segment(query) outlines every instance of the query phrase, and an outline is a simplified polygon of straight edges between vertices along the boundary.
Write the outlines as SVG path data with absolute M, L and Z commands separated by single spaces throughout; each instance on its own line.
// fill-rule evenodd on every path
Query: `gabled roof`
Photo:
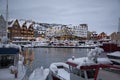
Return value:
M 12 27 L 15 22 L 17 19 L 11 19 L 13 20 L 9 20 L 8 23 L 8 27 Z
M 25 22 L 26 21 L 22 21 L 18 20 L 20 27 L 22 27 Z

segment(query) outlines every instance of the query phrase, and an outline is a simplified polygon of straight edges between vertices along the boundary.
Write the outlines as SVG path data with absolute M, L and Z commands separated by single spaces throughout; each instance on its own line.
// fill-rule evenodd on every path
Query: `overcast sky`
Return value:
M 71 24 L 74 25 L 78 25 L 84 23 L 88 24 L 89 30 L 90 31 L 97 31 L 97 33 L 105 32 L 108 34 L 110 34 L 115 31 L 118 31 L 118 20 L 120 17 L 120 0 L 8 0 L 9 2 L 9 19 L 28 19 L 33 20 L 38 22 L 51 23 L 67 24 L 67 25 Z M 5 10 L 6 0 L 0 0 L 0 14 L 5 15 Z

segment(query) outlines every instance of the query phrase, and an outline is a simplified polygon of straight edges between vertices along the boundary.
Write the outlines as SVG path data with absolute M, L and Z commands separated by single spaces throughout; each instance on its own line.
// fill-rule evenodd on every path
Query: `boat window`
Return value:
M 95 72 L 95 70 L 88 70 L 87 73 L 88 79 L 93 78 L 94 78 Z
M 62 66 L 57 66 L 57 68 L 65 68 Z
M 82 69 L 80 72 L 80 76 L 83 78 L 85 78 L 84 70 L 83 72 Z
M 85 70 L 81 70 L 75 67 L 71 67 L 71 70 L 70 71 L 74 74 L 78 76 L 82 76 L 80 77 L 85 78 Z M 95 72 L 95 70 L 88 70 L 86 71 L 87 75 L 88 80 L 89 79 L 94 78 Z
M 75 67 L 72 67 L 72 68 L 71 72 L 79 76 L 80 76 L 80 70 Z
M 0 68 L 5 68 L 11 66 L 9 65 L 14 65 L 14 55 L 2 55 L 4 56 L 0 56 Z

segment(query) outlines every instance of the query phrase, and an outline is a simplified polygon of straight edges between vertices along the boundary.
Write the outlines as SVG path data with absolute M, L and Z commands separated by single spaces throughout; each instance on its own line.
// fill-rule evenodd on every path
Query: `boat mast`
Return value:
M 8 0 L 6 0 L 6 38 L 8 38 Z

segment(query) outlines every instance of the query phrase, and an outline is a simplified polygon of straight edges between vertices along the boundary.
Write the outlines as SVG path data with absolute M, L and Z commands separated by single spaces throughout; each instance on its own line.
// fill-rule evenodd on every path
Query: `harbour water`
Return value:
M 28 77 L 35 68 L 43 66 L 45 68 L 49 68 L 50 64 L 54 62 L 63 62 L 67 61 L 67 59 L 72 57 L 73 56 L 77 58 L 79 57 L 83 57 L 87 55 L 87 51 L 88 53 L 89 49 L 87 49 L 73 48 L 26 48 L 24 51 L 25 60 L 25 64 L 26 64 L 28 69 L 27 71 L 27 75 Z
M 45 68 L 49 68 L 50 64 L 54 62 L 63 62 L 67 61 L 68 58 L 72 58 L 72 56 L 76 57 L 76 58 L 80 57 L 84 57 L 87 56 L 87 52 L 88 53 L 90 49 L 80 48 L 26 48 L 24 52 L 25 59 L 25 63 L 28 69 L 27 70 L 27 77 L 29 77 L 29 76 L 35 68 L 43 66 Z M 104 57 L 105 55 L 106 54 L 102 54 L 101 57 Z M 51 80 L 50 75 L 48 80 Z M 117 74 L 118 77 L 120 74 Z M 106 73 L 107 74 L 110 72 Z M 118 78 L 120 78 L 119 76 Z

